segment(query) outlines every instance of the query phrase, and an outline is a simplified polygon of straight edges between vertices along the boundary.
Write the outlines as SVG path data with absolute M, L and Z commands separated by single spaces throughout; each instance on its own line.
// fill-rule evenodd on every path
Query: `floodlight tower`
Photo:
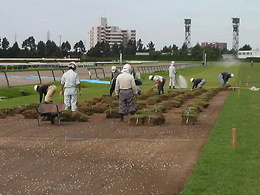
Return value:
M 191 47 L 191 19 L 183 19 L 185 20 L 184 25 L 185 23 L 185 42 L 184 42 L 188 49 Z
M 239 28 L 240 18 L 232 18 L 233 28 L 233 37 L 232 46 L 232 50 L 236 52 L 239 50 Z

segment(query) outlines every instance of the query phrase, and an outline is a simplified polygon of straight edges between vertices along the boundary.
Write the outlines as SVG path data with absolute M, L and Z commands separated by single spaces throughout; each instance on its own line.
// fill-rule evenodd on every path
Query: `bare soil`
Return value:
M 21 115 L 0 119 L 0 170 L 0 194 L 95 194 L 127 195 L 138 194 L 155 194 L 172 195 L 180 193 L 185 182 L 189 177 L 203 147 L 216 121 L 228 94 L 228 91 L 222 91 L 209 102 L 210 106 L 199 114 L 197 125 L 181 125 L 181 117 L 180 112 L 184 109 L 185 105 L 180 108 L 175 108 L 165 113 L 166 121 L 162 126 L 130 126 L 127 122 L 121 123 L 116 119 L 106 119 L 105 114 L 96 114 L 90 117 L 89 122 L 62 122 L 61 126 L 53 125 L 48 121 L 43 121 L 39 127 L 36 119 L 26 119 Z M 128 115 L 126 121 L 130 119 Z

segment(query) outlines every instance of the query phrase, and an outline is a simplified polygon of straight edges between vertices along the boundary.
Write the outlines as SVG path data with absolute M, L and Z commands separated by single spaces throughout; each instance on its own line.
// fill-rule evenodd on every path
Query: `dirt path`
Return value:
M 126 194 L 130 195 L 135 194 L 179 194 L 198 158 L 200 152 L 215 122 L 228 95 L 228 91 L 222 91 L 210 101 L 210 107 L 201 112 L 197 125 L 181 125 L 180 111 L 184 108 L 175 108 L 164 114 L 166 118 L 165 124 L 158 126 L 130 126 L 126 123 L 119 123 L 117 119 L 106 119 L 103 114 L 91 116 L 90 121 L 85 123 L 69 122 L 62 122 L 61 126 L 53 125 L 48 121 L 44 121 L 42 126 L 38 126 L 36 120 L 30 119 L 25 119 L 20 115 L 0 120 L 1 124 L 0 139 L 0 151 L 1 155 L 0 162 L 1 169 L 0 176 L 0 194 L 107 194 L 116 195 Z

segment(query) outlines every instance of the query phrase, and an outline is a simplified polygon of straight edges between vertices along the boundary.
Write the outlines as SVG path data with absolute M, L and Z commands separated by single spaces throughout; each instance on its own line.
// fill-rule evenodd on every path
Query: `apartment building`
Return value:
M 101 21 L 100 26 L 92 27 L 89 34 L 90 41 L 88 42 L 90 43 L 89 48 L 91 48 L 95 46 L 98 42 L 106 41 L 111 46 L 115 44 L 115 43 L 119 45 L 121 44 L 126 45 L 129 40 L 136 40 L 136 30 L 123 30 L 121 29 L 117 26 L 108 26 L 107 19 L 108 18 L 105 18 L 101 17 Z
M 221 50 L 226 49 L 227 49 L 227 43 L 211 42 L 213 43 L 205 42 L 204 42 L 200 45 L 203 47 L 208 47 L 217 48 Z

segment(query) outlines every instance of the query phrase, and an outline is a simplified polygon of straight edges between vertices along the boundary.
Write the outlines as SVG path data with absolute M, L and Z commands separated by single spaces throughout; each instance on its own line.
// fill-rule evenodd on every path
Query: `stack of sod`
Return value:
M 165 117 L 163 115 L 159 113 L 160 114 L 137 114 L 130 117 L 130 119 L 129 124 L 135 126 L 145 125 L 149 125 L 153 126 L 156 125 L 160 125 L 164 123 L 165 121 Z
M 106 118 L 119 118 L 120 116 L 118 112 L 118 108 L 109 108 L 111 109 L 107 109 L 105 112 L 106 114 Z
M 195 110 L 194 107 L 190 107 L 186 109 L 182 112 L 182 119 L 181 124 L 184 125 L 191 125 L 189 124 L 195 125 L 195 124 L 197 121 L 198 116 L 198 112 L 195 107 Z

